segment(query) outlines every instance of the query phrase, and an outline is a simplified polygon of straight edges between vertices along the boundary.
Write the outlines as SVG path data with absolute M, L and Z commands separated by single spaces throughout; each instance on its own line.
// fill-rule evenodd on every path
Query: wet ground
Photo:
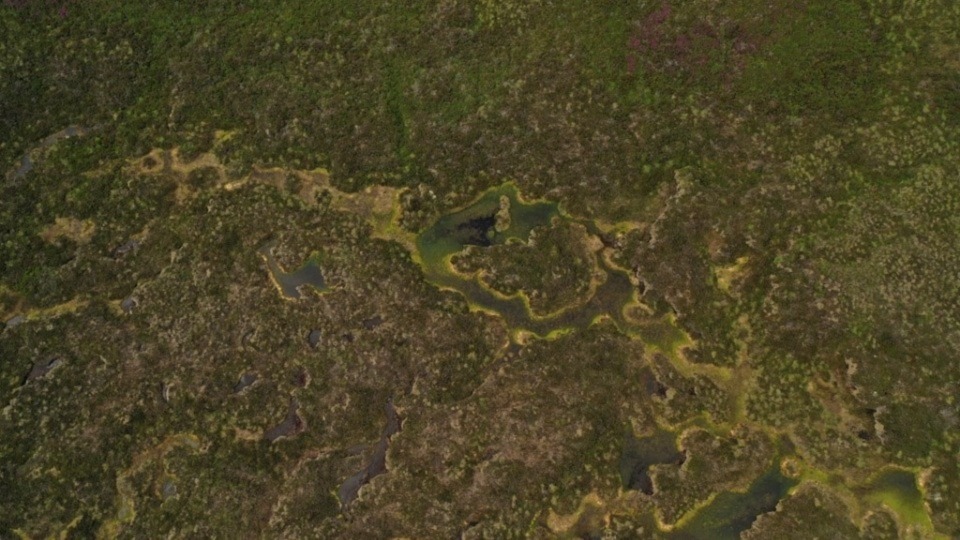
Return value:
M 269 243 L 260 248 L 257 252 L 265 259 L 272 279 L 285 298 L 296 300 L 303 296 L 303 288 L 309 286 L 321 291 L 326 290 L 325 280 L 321 269 L 315 260 L 310 260 L 293 272 L 285 272 L 276 261 L 273 255 L 274 243 Z
M 443 288 L 453 289 L 463 294 L 474 308 L 500 315 L 512 329 L 528 331 L 543 337 L 557 331 L 587 327 L 599 317 L 609 316 L 625 331 L 631 324 L 624 315 L 624 309 L 636 300 L 635 289 L 626 272 L 610 266 L 602 256 L 598 256 L 598 263 L 605 277 L 585 304 L 564 310 L 557 314 L 541 317 L 532 313 L 527 299 L 521 295 L 505 296 L 487 287 L 476 277 L 466 278 L 451 269 L 450 260 L 452 256 L 470 246 L 502 245 L 510 241 L 526 242 L 534 228 L 550 226 L 553 220 L 576 220 L 562 215 L 557 204 L 543 201 L 525 202 L 514 185 L 508 183 L 487 192 L 472 204 L 460 210 L 444 216 L 417 237 L 416 248 L 428 280 Z M 509 201 L 508 218 L 504 220 L 503 200 Z M 588 223 L 588 230 L 598 230 L 594 224 Z M 498 213 L 502 223 L 506 220 L 506 226 L 498 226 Z

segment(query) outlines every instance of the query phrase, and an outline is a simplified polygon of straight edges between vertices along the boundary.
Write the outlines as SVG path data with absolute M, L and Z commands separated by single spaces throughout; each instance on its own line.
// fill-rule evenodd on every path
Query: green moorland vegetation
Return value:
M 960 537 L 960 4 L 954 0 L 645 0 L 203 1 L 3 0 L 0 4 L 0 538 L 814 538 L 912 539 Z M 552 213 L 521 234 L 509 233 L 527 203 L 549 205 Z M 299 268 L 325 287 L 282 291 L 273 280 Z

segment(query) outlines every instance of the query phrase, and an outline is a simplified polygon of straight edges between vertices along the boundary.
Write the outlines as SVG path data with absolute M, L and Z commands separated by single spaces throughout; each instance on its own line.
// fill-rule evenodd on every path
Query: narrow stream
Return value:
M 61 140 L 73 137 L 84 135 L 92 130 L 91 129 L 78 126 L 69 126 L 69 127 L 50 135 L 43 139 L 39 144 L 25 152 L 21 158 L 19 166 L 13 175 L 13 180 L 19 180 L 25 177 L 34 167 L 34 162 L 32 154 L 46 149 L 52 146 Z

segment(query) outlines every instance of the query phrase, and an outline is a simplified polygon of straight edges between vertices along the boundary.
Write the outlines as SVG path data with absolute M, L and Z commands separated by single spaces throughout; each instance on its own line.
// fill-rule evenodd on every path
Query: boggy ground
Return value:
M 959 4 L 951 1 L 534 2 L 443 0 L 417 3 L 219 2 L 27 2 L 0 5 L 0 164 L 0 323 L 0 537 L 307 537 L 934 538 L 960 535 L 958 257 L 960 195 Z M 551 203 L 586 230 L 556 222 L 502 245 L 469 247 L 456 262 L 464 273 L 478 271 L 484 290 L 527 297 L 514 321 L 588 304 L 596 267 L 619 269 L 633 299 L 622 315 L 531 331 L 432 277 L 418 243 L 421 233 L 509 180 L 525 200 Z M 281 272 L 318 260 L 326 290 L 304 287 L 294 300 L 277 291 L 259 249 L 268 244 Z M 92 128 L 72 138 L 51 137 L 71 126 Z
M 4 411 L 5 453 L 16 466 L 5 469 L 10 529 L 27 537 L 57 533 L 139 536 L 163 529 L 189 534 L 250 533 L 297 536 L 484 536 L 600 533 L 707 538 L 734 537 L 783 500 L 825 489 L 844 527 L 867 531 L 881 515 L 905 534 L 933 534 L 931 519 L 919 500 L 925 493 L 883 496 L 858 469 L 821 462 L 791 430 L 755 421 L 749 413 L 759 371 L 742 358 L 730 366 L 701 363 L 693 353 L 697 345 L 662 312 L 648 306 L 634 310 L 628 327 L 607 316 L 541 339 L 517 330 L 491 310 L 475 311 L 455 286 L 437 290 L 423 253 L 397 225 L 403 196 L 388 189 L 346 195 L 330 185 L 326 171 L 256 171 L 234 179 L 212 153 L 187 161 L 174 149 L 117 164 L 115 174 L 137 179 L 128 185 L 157 185 L 168 207 L 147 222 L 123 223 L 111 214 L 87 217 L 83 242 L 69 234 L 41 236 L 74 250 L 72 261 L 58 271 L 65 283 L 94 263 L 111 270 L 88 282 L 82 298 L 48 308 L 13 308 L 26 319 L 4 330 L 4 354 L 33 361 L 5 363 L 8 401 Z M 298 299 L 274 286 L 275 271 L 318 259 L 327 288 L 300 287 Z M 473 254 L 536 250 L 546 226 L 514 220 L 529 238 L 464 245 Z M 100 486 L 49 507 L 48 493 L 77 485 Z M 644 441 L 658 433 L 675 449 L 644 459 Z M 605 235 L 611 247 L 648 226 L 635 223 Z M 548 215 L 553 230 L 569 222 L 583 238 L 586 227 Z M 755 535 L 779 521 L 779 517 L 757 520 Z M 204 185 L 195 181 L 198 170 L 211 180 Z M 130 191 L 114 195 L 121 201 L 138 193 Z

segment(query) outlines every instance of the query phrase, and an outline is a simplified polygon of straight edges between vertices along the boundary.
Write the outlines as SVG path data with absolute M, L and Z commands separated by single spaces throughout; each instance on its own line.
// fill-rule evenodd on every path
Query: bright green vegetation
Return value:
M 5 0 L 0 15 L 0 538 L 284 537 L 289 538 L 953 538 L 960 535 L 960 248 L 960 3 L 953 0 L 675 0 L 429 0 L 422 2 Z
M 908 523 L 926 527 L 929 531 L 930 519 L 924 506 L 923 495 L 918 488 L 916 475 L 910 471 L 900 470 L 882 471 L 873 482 L 869 483 L 867 499 L 879 502 L 896 511 Z

